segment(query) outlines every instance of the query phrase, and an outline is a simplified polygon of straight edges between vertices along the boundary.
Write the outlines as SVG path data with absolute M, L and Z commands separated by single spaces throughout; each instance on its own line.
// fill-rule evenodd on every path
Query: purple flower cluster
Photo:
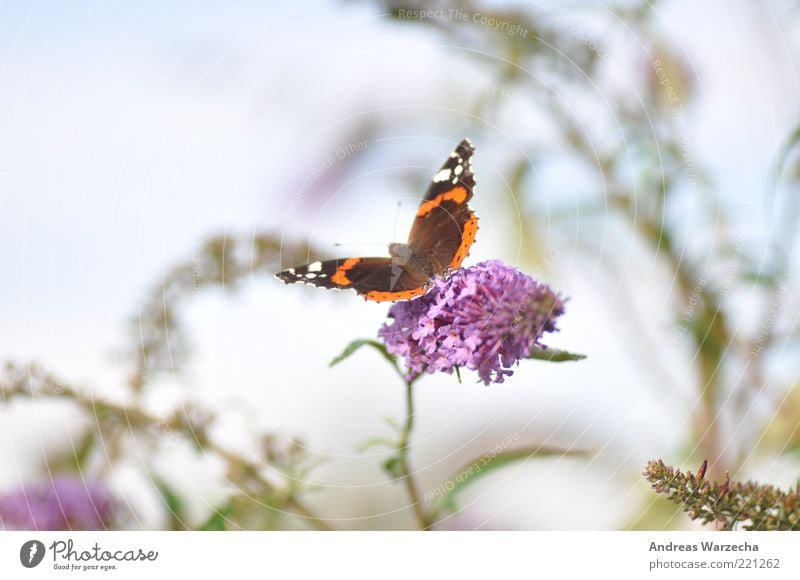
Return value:
M 0 496 L 0 525 L 6 529 L 29 530 L 106 530 L 113 524 L 117 505 L 107 487 L 99 482 L 85 482 L 79 478 L 65 475 L 58 475 L 44 485 L 29 486 Z
M 379 333 L 391 353 L 405 358 L 408 380 L 425 373 L 441 371 L 451 373 L 457 366 L 477 370 L 484 383 L 501 382 L 513 373 L 510 368 L 521 359 L 529 356 L 534 345 L 543 346 L 539 341 L 544 333 L 557 330 L 554 320 L 564 312 L 564 300 L 548 286 L 497 260 L 491 260 L 455 272 L 446 279 L 437 279 L 429 293 L 415 300 L 395 303 L 388 313 L 393 322 L 384 324 Z

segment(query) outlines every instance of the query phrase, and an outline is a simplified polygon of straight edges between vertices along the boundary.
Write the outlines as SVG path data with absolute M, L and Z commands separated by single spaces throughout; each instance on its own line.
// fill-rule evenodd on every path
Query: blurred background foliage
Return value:
M 2 377 L 4 406 L 23 398 L 69 400 L 85 428 L 66 454 L 47 454 L 46 471 L 76 470 L 106 474 L 131 457 L 156 490 L 169 528 L 332 528 L 331 521 L 304 502 L 318 490 L 308 473 L 321 462 L 299 439 L 263 430 L 251 454 L 227 448 L 218 441 L 217 410 L 185 398 L 166 413 L 153 410 L 164 383 L 192 383 L 192 333 L 185 322 L 192 305 L 208 293 L 244 291 L 281 268 L 332 255 L 329 240 L 344 231 L 361 240 L 349 216 L 360 187 L 374 195 L 375 183 L 364 178 L 378 173 L 390 204 L 396 191 L 411 199 L 423 190 L 443 151 L 465 135 L 477 144 L 478 190 L 475 202 L 484 220 L 477 245 L 535 275 L 559 279 L 568 295 L 585 286 L 608 309 L 604 327 L 593 331 L 622 346 L 624 366 L 660 407 L 678 406 L 686 412 L 685 422 L 664 447 L 667 463 L 696 465 L 708 459 L 707 481 L 755 474 L 781 460 L 797 478 L 800 423 L 798 384 L 798 203 L 800 112 L 793 106 L 794 121 L 774 126 L 776 147 L 761 149 L 758 142 L 734 144 L 746 150 L 751 180 L 732 184 L 727 174 L 739 175 L 726 128 L 704 129 L 702 115 L 722 107 L 720 93 L 708 92 L 714 75 L 738 75 L 736 56 L 710 71 L 664 22 L 669 12 L 692 13 L 691 2 L 556 3 L 542 6 L 521 2 L 358 2 L 333 3 L 332 11 L 355 11 L 357 21 L 346 23 L 387 35 L 399 60 L 407 52 L 407 70 L 366 61 L 369 45 L 348 45 L 346 29 L 337 31 L 342 61 L 334 61 L 333 74 L 353 69 L 354 85 L 330 87 L 321 44 L 284 78 L 287 85 L 300 76 L 308 83 L 295 88 L 301 111 L 313 118 L 337 90 L 349 91 L 315 132 L 296 134 L 291 98 L 279 81 L 248 107 L 260 139 L 281 143 L 269 164 L 285 169 L 265 189 L 278 191 L 265 223 L 244 235 L 214 234 L 161 274 L 134 310 L 118 363 L 125 375 L 113 398 L 99 397 L 30 363 L 8 363 Z M 199 461 L 215 461 L 226 485 L 200 514 L 188 514 L 180 493 L 154 474 L 149 458 L 164 452 L 165 440 L 191 448 Z M 689 525 L 672 504 L 653 498 L 640 477 L 621 500 L 633 506 L 617 526 L 630 529 L 662 529 Z M 795 4 L 776 2 L 749 7 L 737 2 L 732 16 L 752 40 L 765 38 L 756 26 L 776 19 L 789 28 L 799 20 Z M 771 102 L 744 101 L 733 121 L 769 118 Z M 631 454 L 622 452 L 608 472 L 641 473 L 643 465 L 630 465 Z M 621 399 L 610 402 L 625 417 L 642 413 L 634 401 Z M 259 114 L 263 107 L 291 111 L 270 127 Z M 326 363 L 352 336 L 345 336 L 327 352 L 311 354 Z M 271 344 L 263 364 L 280 366 L 284 355 Z M 286 328 L 272 326 L 273 341 L 294 340 Z M 196 51 L 215 49 L 191 42 L 175 68 Z M 536 527 L 536 518 L 523 517 L 505 527 Z M 272 289 L 268 300 L 279 301 L 296 289 Z M 431 72 L 418 59 L 446 56 Z M 604 359 L 608 344 L 600 344 L 588 356 Z M 796 101 L 797 75 L 785 91 Z M 784 47 L 792 60 L 800 54 L 791 42 Z M 327 300 L 316 292 L 304 292 L 304 300 Z M 455 519 L 442 527 L 474 526 Z M 268 385 L 268 389 L 303 388 L 298 385 Z M 324 224 L 347 223 L 347 231 Z M 275 58 L 267 67 L 283 70 Z

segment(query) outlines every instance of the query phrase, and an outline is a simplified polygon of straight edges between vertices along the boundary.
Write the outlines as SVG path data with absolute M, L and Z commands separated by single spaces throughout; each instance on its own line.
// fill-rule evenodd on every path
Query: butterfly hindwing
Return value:
M 353 257 L 316 262 L 278 272 L 277 277 L 286 283 L 302 282 L 329 289 L 353 289 L 359 294 L 370 300 L 377 301 L 392 301 L 406 299 L 422 294 L 425 290 L 420 283 L 394 262 L 392 258 L 376 257 L 365 258 Z

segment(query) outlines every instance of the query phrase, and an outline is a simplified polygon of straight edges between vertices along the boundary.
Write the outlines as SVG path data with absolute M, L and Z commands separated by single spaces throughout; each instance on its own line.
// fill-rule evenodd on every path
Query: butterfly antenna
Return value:
M 342 243 L 336 242 L 332 245 L 337 247 L 352 246 L 377 246 L 386 247 L 387 244 L 383 243 L 366 242 L 360 243 L 356 242 L 346 243 Z

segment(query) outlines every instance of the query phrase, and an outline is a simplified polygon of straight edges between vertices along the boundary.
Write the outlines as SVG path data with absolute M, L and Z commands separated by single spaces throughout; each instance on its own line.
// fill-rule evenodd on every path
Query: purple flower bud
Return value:
M 544 347 L 539 341 L 544 333 L 556 331 L 555 319 L 564 312 L 564 300 L 548 286 L 497 260 L 491 260 L 455 272 L 446 279 L 437 279 L 429 293 L 415 300 L 395 303 L 388 313 L 393 322 L 384 324 L 379 333 L 390 353 L 404 357 L 409 381 L 425 372 L 431 373 L 439 371 L 451 373 L 456 366 L 476 370 L 485 384 L 504 382 L 504 378 L 514 373 L 509 369 L 521 359 L 529 356 L 534 346 Z
M 0 496 L 0 524 L 7 529 L 26 530 L 103 530 L 111 527 L 115 519 L 117 504 L 107 487 L 100 482 L 84 481 L 76 477 L 67 475 L 57 475 L 47 483 L 26 487 Z

